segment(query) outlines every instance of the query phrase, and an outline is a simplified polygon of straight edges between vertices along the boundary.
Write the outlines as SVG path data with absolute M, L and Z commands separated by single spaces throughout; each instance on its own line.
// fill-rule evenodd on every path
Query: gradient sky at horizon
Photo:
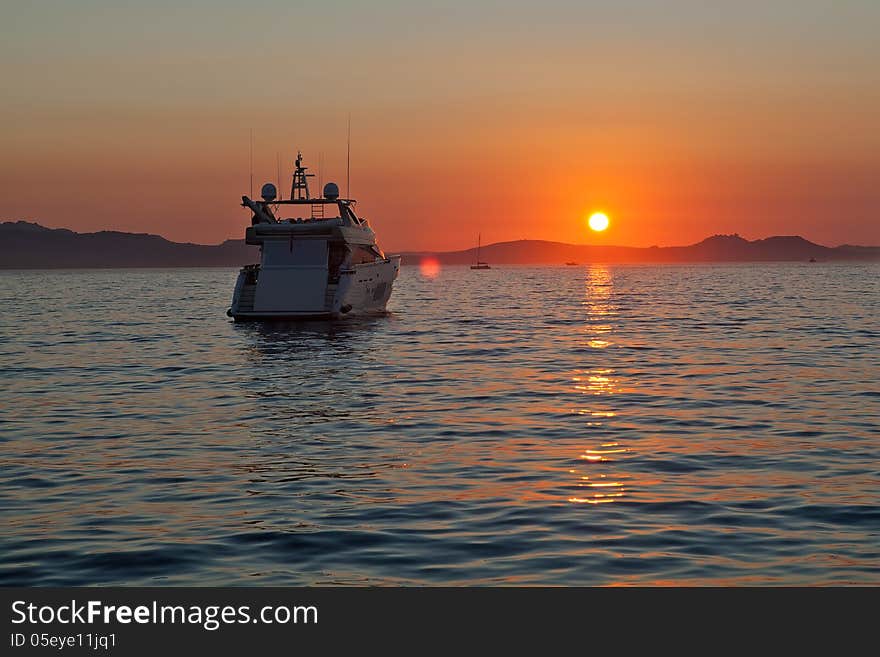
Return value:
M 484 243 L 524 238 L 640 246 L 691 244 L 710 234 L 737 232 L 748 238 L 794 233 L 827 245 L 880 242 L 880 2 L 777 1 L 773 2 L 468 2 L 439 7 L 407 2 L 255 2 L 9 2 L 1 7 L 0 220 L 25 219 L 81 231 L 108 229 L 156 233 L 178 241 L 213 243 L 242 236 L 249 217 L 238 201 L 248 190 L 249 132 L 255 130 L 255 187 L 276 177 L 276 155 L 284 156 L 285 190 L 297 146 L 314 172 L 323 159 L 323 179 L 345 184 L 346 116 L 352 114 L 352 193 L 386 250 L 470 248 L 480 232 Z M 596 209 L 609 213 L 613 226 L 601 235 L 586 230 L 585 216 Z

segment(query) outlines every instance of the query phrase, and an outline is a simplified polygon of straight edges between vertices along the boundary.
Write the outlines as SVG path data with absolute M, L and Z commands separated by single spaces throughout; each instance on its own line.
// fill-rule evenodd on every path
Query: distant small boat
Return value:
M 576 266 L 580 263 L 574 262 L 566 262 L 565 265 L 570 266 Z
M 470 269 L 475 270 L 479 270 L 490 269 L 489 264 L 485 262 L 481 262 L 479 258 L 481 237 L 478 233 L 478 241 L 476 257 L 476 263 L 470 266 Z
M 818 261 L 813 257 L 812 256 L 809 260 L 810 263 L 815 263 Z

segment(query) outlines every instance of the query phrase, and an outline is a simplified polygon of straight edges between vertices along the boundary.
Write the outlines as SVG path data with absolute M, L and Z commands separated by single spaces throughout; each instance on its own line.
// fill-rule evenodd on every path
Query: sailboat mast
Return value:
M 476 258 L 476 264 L 479 264 L 480 260 L 479 258 L 480 254 L 481 236 L 480 232 L 479 234 L 478 232 L 478 244 Z

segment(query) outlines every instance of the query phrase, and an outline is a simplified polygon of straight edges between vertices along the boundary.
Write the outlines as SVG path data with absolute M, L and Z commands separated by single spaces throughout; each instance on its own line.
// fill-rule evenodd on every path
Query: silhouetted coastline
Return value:
M 246 245 L 243 240 L 229 240 L 217 245 L 177 243 L 156 235 L 108 231 L 80 233 L 65 229 L 50 229 L 31 222 L 20 221 L 0 223 L 0 268 L 7 269 L 240 266 L 242 262 L 259 260 L 257 247 Z M 481 257 L 492 264 L 510 264 L 561 265 L 566 262 L 641 263 L 814 261 L 880 261 L 880 246 L 863 246 L 845 245 L 830 247 L 815 244 L 799 236 L 778 236 L 749 241 L 737 235 L 715 235 L 693 245 L 669 247 L 639 247 L 576 245 L 538 240 L 524 240 L 491 244 L 481 248 Z M 436 259 L 441 265 L 472 264 L 476 249 L 447 252 L 403 252 L 403 264 L 417 264 L 427 258 Z

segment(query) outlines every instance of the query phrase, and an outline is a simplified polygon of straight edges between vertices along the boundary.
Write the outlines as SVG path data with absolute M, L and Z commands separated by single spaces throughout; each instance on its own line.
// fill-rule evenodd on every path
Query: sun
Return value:
M 607 229 L 610 223 L 608 216 L 605 213 L 597 212 L 591 215 L 588 220 L 589 227 L 594 231 L 601 232 Z

